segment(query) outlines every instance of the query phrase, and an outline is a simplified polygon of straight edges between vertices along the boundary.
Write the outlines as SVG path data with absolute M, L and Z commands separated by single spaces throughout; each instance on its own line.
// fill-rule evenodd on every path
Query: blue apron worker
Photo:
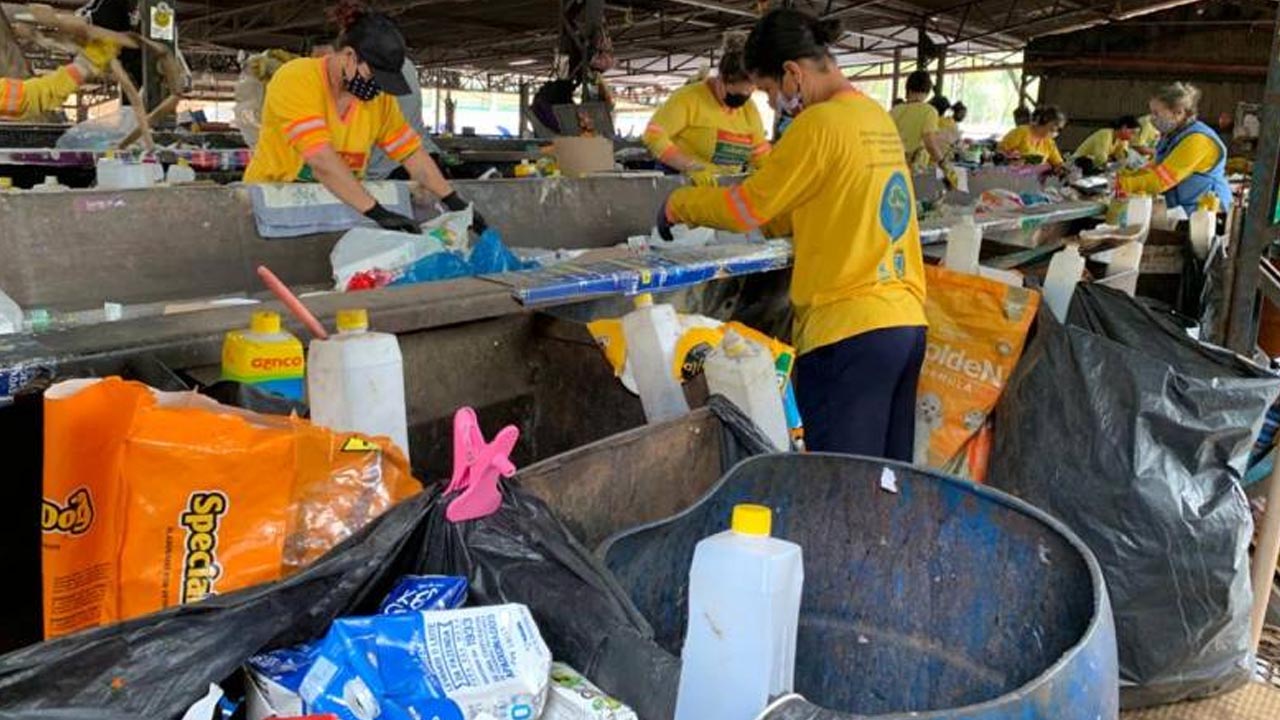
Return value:
M 903 145 L 891 116 L 875 101 L 855 89 L 841 72 L 829 48 L 843 36 L 838 22 L 821 21 L 796 9 L 775 9 L 761 19 L 752 32 L 745 49 L 748 70 L 773 103 L 796 118 L 761 170 L 734 188 L 685 188 L 673 192 L 658 215 L 659 230 L 668 234 L 672 224 L 683 223 L 743 232 L 762 227 L 769 235 L 793 237 L 795 260 L 790 296 L 797 314 L 792 338 L 800 354 L 796 367 L 797 401 L 806 426 L 806 443 L 810 449 L 912 461 L 916 391 L 926 348 L 925 281 L 914 194 Z
M 1149 101 L 1152 123 L 1160 132 L 1154 163 L 1134 172 L 1122 173 L 1117 179 L 1118 189 L 1131 194 L 1164 194 L 1168 208 L 1181 207 L 1191 216 L 1206 195 L 1215 195 L 1221 209 L 1226 210 L 1232 205 L 1232 194 L 1226 175 L 1227 149 L 1212 128 L 1197 118 L 1200 90 L 1189 84 L 1178 82 L 1162 87 Z
M 424 148 L 421 136 L 407 123 L 394 96 L 411 94 L 411 87 L 403 72 L 406 55 L 405 41 L 392 20 L 384 14 L 363 9 L 357 2 L 340 2 L 336 12 L 342 31 L 332 54 L 318 58 L 298 58 L 287 63 L 274 74 L 267 88 L 263 109 L 261 135 L 243 180 L 250 183 L 291 182 L 317 180 L 338 198 L 385 229 L 416 233 L 422 232 L 416 221 L 384 208 L 361 184 L 375 143 L 392 159 L 404 166 L 413 182 L 437 196 L 450 211 L 461 211 L 468 206 L 441 173 Z M 483 232 L 485 223 L 477 212 L 474 228 Z

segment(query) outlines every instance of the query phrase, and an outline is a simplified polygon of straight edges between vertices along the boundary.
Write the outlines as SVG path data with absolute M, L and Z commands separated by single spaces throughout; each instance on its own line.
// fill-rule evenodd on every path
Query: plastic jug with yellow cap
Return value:
M 397 337 L 393 334 L 370 332 L 367 311 L 359 309 L 338 311 L 337 320 L 338 333 L 325 340 L 313 340 L 310 345 L 307 384 L 312 423 L 337 431 L 356 432 L 371 436 L 388 438 L 407 454 L 409 450 L 403 360 Z
M 222 355 L 222 379 L 255 386 L 263 390 L 301 401 L 304 395 L 305 357 L 301 341 L 282 328 L 280 314 L 273 312 L 256 312 L 252 315 L 250 328 L 228 332 L 224 339 Z
M 772 511 L 765 506 L 746 504 L 734 507 L 731 529 L 702 540 L 696 547 L 690 573 L 688 622 L 675 715 L 675 720 L 751 720 L 759 716 L 773 698 L 793 692 L 797 632 L 804 573 L 801 546 L 772 537 Z

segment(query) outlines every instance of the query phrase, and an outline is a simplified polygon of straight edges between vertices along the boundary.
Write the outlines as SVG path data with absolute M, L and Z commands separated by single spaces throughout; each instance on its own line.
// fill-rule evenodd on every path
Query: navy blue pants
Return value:
M 911 462 L 913 458 L 917 385 L 926 351 L 926 329 L 922 327 L 896 327 L 871 331 L 803 354 L 798 358 L 795 370 L 797 402 L 804 423 L 806 447 L 811 451 L 846 453 Z

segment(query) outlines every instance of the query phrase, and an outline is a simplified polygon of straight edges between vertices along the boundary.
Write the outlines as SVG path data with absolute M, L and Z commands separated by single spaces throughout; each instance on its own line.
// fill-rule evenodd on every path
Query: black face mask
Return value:
M 357 72 L 353 76 L 345 81 L 346 90 L 361 101 L 366 102 L 373 100 L 383 91 L 374 78 L 364 78 Z
M 724 102 L 727 107 L 736 109 L 742 107 L 749 101 L 751 96 L 747 94 L 737 93 L 726 93 L 725 95 Z

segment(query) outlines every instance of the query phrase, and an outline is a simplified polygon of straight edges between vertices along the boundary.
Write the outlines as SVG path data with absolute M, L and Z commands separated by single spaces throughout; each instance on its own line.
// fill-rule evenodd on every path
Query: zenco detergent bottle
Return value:
M 257 312 L 252 315 L 250 329 L 231 331 L 225 336 L 222 357 L 222 379 L 255 386 L 262 390 L 300 401 L 304 398 L 305 358 L 301 342 L 294 336 L 281 328 L 280 314 L 273 312 Z
M 690 573 L 688 627 L 683 651 L 675 720 L 754 720 L 767 706 L 770 699 L 793 692 L 797 634 L 803 582 L 802 550 L 799 545 L 771 537 L 772 517 L 771 509 L 757 505 L 740 505 L 734 508 L 731 529 L 703 540 L 696 547 Z
M 366 435 L 388 437 L 405 453 L 409 453 L 403 360 L 397 337 L 393 334 L 369 332 L 367 310 L 339 310 L 337 317 L 338 334 L 326 340 L 314 340 L 310 343 L 307 382 L 312 423 L 337 431 L 362 433 Z

